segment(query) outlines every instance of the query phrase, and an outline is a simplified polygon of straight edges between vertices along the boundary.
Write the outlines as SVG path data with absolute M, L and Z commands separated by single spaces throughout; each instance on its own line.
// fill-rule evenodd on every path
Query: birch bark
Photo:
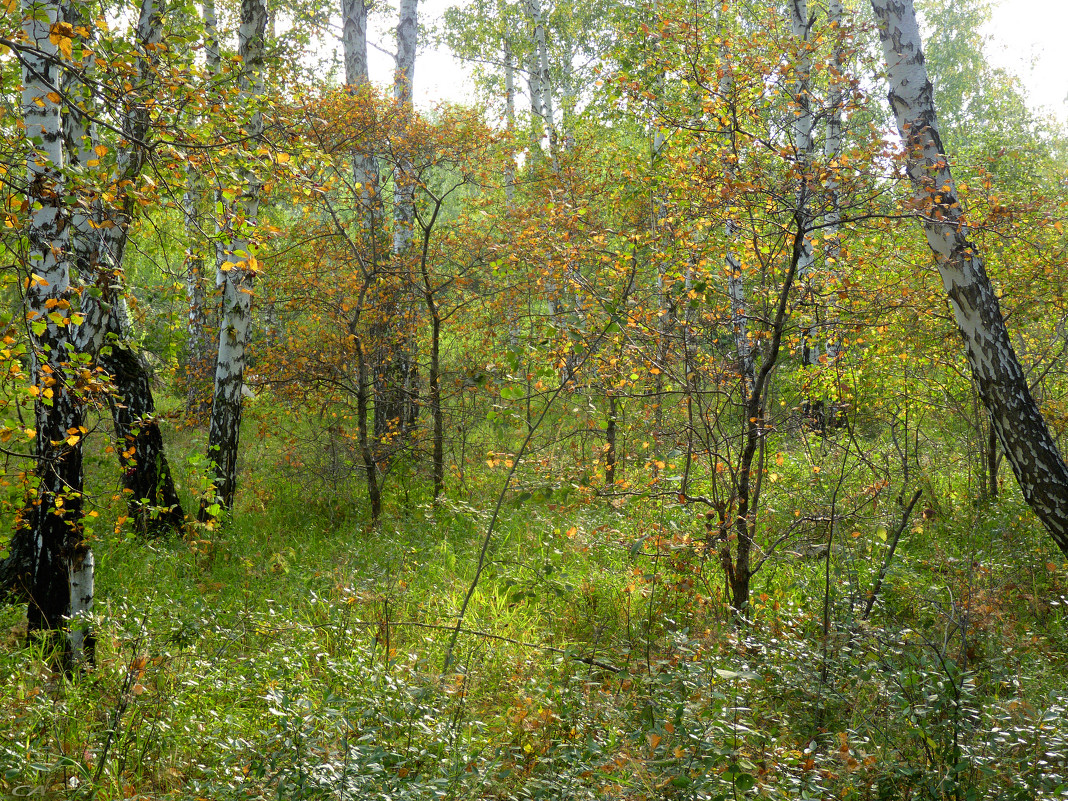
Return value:
M 541 0 L 526 0 L 526 10 L 533 26 L 533 62 L 532 89 L 536 77 L 538 101 L 535 101 L 532 92 L 532 102 L 536 107 L 536 112 L 542 120 L 549 136 L 549 149 L 553 173 L 559 173 L 559 159 L 558 133 L 555 123 L 553 96 L 547 40 Z
M 38 0 L 22 0 L 23 34 L 30 49 L 23 54 L 21 113 L 31 150 L 27 159 L 27 197 L 29 204 L 27 280 L 25 298 L 35 389 L 35 427 L 36 485 L 33 500 L 15 525 L 25 534 L 20 538 L 29 552 L 29 572 L 15 577 L 28 600 L 28 635 L 52 638 L 68 627 L 71 617 L 91 612 L 93 559 L 82 530 L 82 496 L 83 480 L 81 438 L 86 432 L 83 407 L 76 395 L 75 372 L 67 361 L 73 327 L 68 221 L 64 212 L 64 160 L 59 97 L 55 89 L 61 85 L 59 49 L 49 36 L 61 21 L 60 4 Z M 76 620 L 61 641 L 64 665 L 69 668 L 92 657 L 92 635 Z
M 345 68 L 345 81 L 354 96 L 367 91 L 368 83 L 367 17 L 369 11 L 367 0 L 342 0 L 342 38 Z M 382 201 L 379 189 L 380 177 L 377 159 L 371 149 L 360 146 L 353 157 L 353 186 L 362 214 L 362 223 L 368 240 L 366 244 L 371 250 L 369 261 L 373 264 L 377 262 L 375 238 L 379 229 L 382 215 Z
M 794 64 L 793 111 L 794 150 L 799 177 L 797 196 L 797 206 L 799 217 L 807 228 L 810 219 L 809 206 L 809 182 L 815 151 L 810 83 L 812 62 L 809 46 L 812 21 L 809 16 L 807 0 L 790 0 L 789 5 L 791 31 L 796 40 L 797 56 Z M 805 365 L 817 365 L 820 355 L 818 340 L 818 309 L 814 284 L 814 254 L 811 236 L 806 233 L 803 240 L 797 277 L 802 290 L 802 303 L 807 319 L 802 324 L 802 360 Z
M 376 349 L 374 364 L 375 377 L 374 392 L 375 435 L 379 443 L 393 445 L 403 442 L 415 421 L 415 341 L 411 331 L 410 307 L 405 298 L 413 293 L 416 281 L 410 262 L 410 250 L 413 237 L 415 178 L 410 160 L 405 156 L 407 130 L 413 118 L 412 95 L 418 39 L 418 0 L 401 0 L 397 30 L 397 49 L 393 91 L 402 132 L 395 149 L 392 258 L 395 283 L 383 285 L 375 296 L 377 320 L 371 332 Z
M 933 89 L 927 73 L 913 0 L 872 0 L 887 68 L 890 106 L 904 143 L 908 174 L 914 189 L 914 201 L 963 342 L 975 385 L 1025 498 L 1060 549 L 1068 556 L 1068 470 L 1031 393 L 1013 347 L 982 257 L 972 243 L 939 132 Z
M 124 485 L 127 492 L 130 515 L 141 534 L 152 535 L 182 529 L 184 515 L 170 469 L 156 415 L 148 367 L 131 342 L 132 334 L 126 306 L 123 260 L 135 203 L 125 187 L 140 175 L 147 155 L 145 145 L 150 129 L 149 113 L 142 99 L 151 93 L 158 62 L 158 48 L 163 38 L 164 0 L 142 0 L 137 27 L 137 79 L 132 104 L 123 115 L 122 130 L 125 144 L 120 144 L 112 182 L 120 204 L 99 208 L 98 249 L 89 255 L 98 292 L 87 297 L 86 320 L 78 331 L 79 351 L 98 355 L 100 364 L 111 378 L 116 394 L 109 399 Z
M 226 222 L 231 238 L 217 259 L 216 284 L 222 291 L 219 339 L 212 412 L 209 430 L 208 453 L 215 466 L 214 494 L 224 509 L 232 509 L 237 477 L 237 462 L 242 412 L 242 389 L 251 317 L 252 290 L 257 267 L 253 239 L 259 208 L 259 181 L 253 170 L 247 169 L 240 203 L 229 208 Z M 263 92 L 262 70 L 264 65 L 265 39 L 267 19 L 266 0 L 241 0 L 238 53 L 244 66 L 240 81 L 240 98 L 245 103 L 255 103 Z M 259 141 L 263 128 L 262 114 L 254 110 L 245 127 L 245 132 L 250 142 Z M 203 520 L 210 518 L 210 504 L 204 503 L 199 516 Z
M 828 24 L 837 44 L 832 58 L 830 81 L 829 104 L 824 149 L 829 174 L 824 186 L 827 208 L 824 220 L 825 252 L 825 266 L 827 275 L 832 276 L 840 273 L 839 259 L 840 247 L 838 236 L 841 218 L 839 183 L 836 176 L 837 163 L 841 153 L 842 143 L 843 110 L 844 94 L 842 87 L 844 65 L 842 31 L 844 12 L 841 0 L 828 0 Z M 837 330 L 837 322 L 833 317 L 827 322 L 826 353 L 829 360 L 836 358 L 840 349 L 840 336 Z
M 183 196 L 183 221 L 187 240 L 186 263 L 186 287 L 189 310 L 187 324 L 186 415 L 199 419 L 210 411 L 211 399 L 209 394 L 212 381 L 212 349 L 210 340 L 211 314 L 208 304 L 210 293 L 206 291 L 207 280 L 208 224 L 202 209 L 206 188 L 199 166 L 190 163 L 187 171 L 186 190 Z M 215 6 L 214 0 L 204 0 L 201 5 L 202 22 L 204 31 L 205 72 L 212 80 L 218 76 L 220 69 L 220 57 Z

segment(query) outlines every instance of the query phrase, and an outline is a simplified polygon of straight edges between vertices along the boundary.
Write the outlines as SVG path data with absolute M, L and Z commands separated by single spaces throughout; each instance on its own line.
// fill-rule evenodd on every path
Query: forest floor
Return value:
M 468 493 L 432 505 L 420 475 L 392 476 L 382 526 L 371 531 L 352 480 L 282 458 L 271 440 L 250 434 L 234 520 L 182 539 L 143 541 L 123 528 L 118 500 L 101 494 L 95 521 L 97 666 L 72 680 L 57 678 L 45 653 L 24 644 L 24 608 L 0 607 L 0 794 L 17 797 L 121 799 L 740 799 L 1054 799 L 1068 796 L 1068 568 L 1013 492 L 985 507 L 961 500 L 940 484 L 941 505 L 910 521 L 869 620 L 862 613 L 900 510 L 889 500 L 861 526 L 845 525 L 829 549 L 821 537 L 789 540 L 754 579 L 754 601 L 747 621 L 736 620 L 723 603 L 723 570 L 705 538 L 704 514 L 681 504 L 635 498 L 614 501 L 580 490 L 543 497 L 506 496 L 500 525 L 488 543 L 484 571 L 472 587 L 500 475 L 489 468 L 466 478 Z M 180 431 L 169 446 L 188 504 L 204 479 L 196 433 Z M 100 454 L 89 473 L 106 482 L 112 457 Z M 469 591 L 472 598 L 457 633 L 457 613 Z

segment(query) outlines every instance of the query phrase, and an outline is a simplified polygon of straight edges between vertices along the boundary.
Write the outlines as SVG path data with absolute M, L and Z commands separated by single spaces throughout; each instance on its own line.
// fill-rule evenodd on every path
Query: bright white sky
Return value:
M 1063 121 L 1068 120 L 1068 46 L 1064 43 L 1068 28 L 1068 0 L 996 0 L 992 23 L 988 31 L 991 40 L 987 55 L 992 65 L 1005 68 L 1019 76 L 1027 90 L 1034 108 L 1045 108 Z M 461 101 L 471 97 L 472 89 L 465 77 L 466 72 L 446 50 L 423 49 L 420 53 L 416 66 L 415 90 L 417 104 L 426 107 L 439 100 Z M 372 49 L 370 56 L 371 81 L 388 85 L 392 80 L 393 63 L 390 57 Z M 394 14 L 373 16 L 371 38 L 386 49 L 392 49 L 392 42 L 387 32 L 395 22 Z M 440 17 L 444 10 L 459 0 L 421 0 L 420 17 L 424 24 Z
M 989 31 L 992 41 L 987 55 L 991 64 L 1008 69 L 1020 77 L 1028 91 L 1032 106 L 1038 108 L 1045 107 L 1063 121 L 1068 120 L 1068 48 L 1065 43 L 1065 35 L 1068 31 L 1068 4 L 1062 0 L 1002 0 L 995 9 Z

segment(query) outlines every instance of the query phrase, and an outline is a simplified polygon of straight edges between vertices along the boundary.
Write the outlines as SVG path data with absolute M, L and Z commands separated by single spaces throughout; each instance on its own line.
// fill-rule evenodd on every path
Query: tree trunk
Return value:
M 977 389 L 1025 498 L 1060 549 L 1068 556 L 1068 470 L 1034 400 L 1014 351 L 995 294 L 979 252 L 971 241 L 946 155 L 939 135 L 933 87 L 928 78 L 916 16 L 911 0 L 872 0 L 884 53 L 890 89 L 889 99 L 904 145 L 908 173 L 915 191 L 914 201 L 964 345 Z
M 548 47 L 541 0 L 526 0 L 526 10 L 533 26 L 533 65 L 537 76 L 538 94 L 537 112 L 543 121 L 549 136 L 549 149 L 553 173 L 559 173 L 559 156 L 558 133 L 556 128 Z
M 415 342 L 406 310 L 414 284 L 410 260 L 410 248 L 413 236 L 415 179 L 409 159 L 404 154 L 401 142 L 394 170 L 393 239 L 392 244 L 393 277 L 378 290 L 374 299 L 376 320 L 371 329 L 371 338 L 375 348 L 374 369 L 374 399 L 375 435 L 379 444 L 393 447 L 405 443 L 415 421 L 416 412 L 415 393 Z M 418 37 L 418 0 L 401 0 L 397 30 L 398 47 L 394 80 L 394 98 L 402 121 L 409 122 L 412 116 L 412 93 Z
M 232 509 L 236 486 L 246 348 L 250 329 L 252 289 L 257 266 L 250 235 L 257 223 L 260 187 L 256 176 L 249 171 L 240 205 L 240 216 L 236 207 L 228 209 L 227 225 L 232 237 L 219 256 L 216 282 L 222 289 L 222 304 L 212 412 L 209 430 L 208 454 L 215 467 L 214 489 L 217 501 L 226 510 Z M 265 0 L 242 0 L 239 33 L 239 54 L 244 68 L 240 81 L 240 96 L 246 102 L 255 101 L 263 92 L 262 75 L 267 17 Z M 250 142 L 256 142 L 262 133 L 263 123 L 261 114 L 255 111 L 245 127 Z M 209 519 L 211 503 L 205 498 L 199 514 L 201 521 Z
M 145 536 L 156 536 L 173 531 L 182 531 L 184 515 L 165 453 L 150 384 L 150 373 L 141 356 L 125 342 L 117 342 L 106 347 L 100 358 L 101 365 L 112 378 L 116 391 L 109 399 L 130 517 L 134 520 L 136 531 Z
M 183 196 L 183 221 L 187 240 L 186 261 L 186 287 L 189 310 L 187 324 L 187 349 L 185 370 L 186 392 L 186 415 L 194 419 L 201 419 L 210 412 L 212 385 L 212 350 L 209 331 L 214 321 L 208 305 L 211 294 L 207 290 L 207 252 L 215 248 L 214 243 L 209 249 L 206 232 L 207 221 L 201 207 L 206 188 L 198 166 L 189 164 L 186 177 L 186 190 Z M 205 65 L 207 76 L 217 77 L 220 70 L 220 58 L 216 16 L 214 0 L 204 0 L 201 7 L 204 32 Z
M 794 149 L 798 175 L 798 211 L 806 222 L 809 216 L 808 202 L 811 167 L 815 153 L 810 85 L 811 75 L 810 34 L 812 22 L 808 12 L 807 0 L 790 0 L 789 7 L 791 30 L 796 40 L 797 56 L 793 67 L 795 78 L 793 89 L 793 117 Z M 815 291 L 814 256 L 811 238 L 806 235 L 802 247 L 801 260 L 798 266 L 798 280 L 801 285 L 802 299 L 802 314 L 806 319 L 802 322 L 801 339 L 802 363 L 807 366 L 818 365 L 820 354 L 818 317 L 819 313 Z M 811 406 L 819 402 L 811 399 L 806 403 Z
M 37 0 L 22 0 L 24 35 L 32 48 L 23 54 L 21 112 L 26 134 L 34 149 L 27 159 L 27 197 L 29 204 L 27 283 L 25 300 L 34 375 L 36 480 L 31 499 L 17 521 L 16 540 L 24 537 L 25 543 L 12 547 L 10 572 L 15 574 L 18 589 L 28 598 L 28 635 L 56 640 L 71 620 L 92 612 L 93 559 L 82 533 L 82 438 L 86 432 L 83 406 L 76 394 L 75 375 L 67 361 L 73 327 L 69 263 L 69 228 L 63 212 L 63 146 L 59 98 L 53 88 L 60 85 L 59 49 L 49 36 L 61 20 L 59 4 Z M 54 644 L 62 648 L 62 662 L 67 669 L 93 658 L 92 635 L 75 619 L 66 636 Z
M 515 124 L 515 87 L 514 80 L 515 60 L 510 43 L 506 37 L 503 42 L 503 56 L 505 75 L 505 111 L 506 129 L 509 137 L 514 136 Z M 508 145 L 509 151 L 507 155 L 504 174 L 506 203 L 510 208 L 514 202 L 515 178 L 515 161 L 511 149 L 512 143 L 510 138 Z
M 842 115 L 844 96 L 842 86 L 844 65 L 842 31 L 844 13 L 841 0 L 828 0 L 828 24 L 836 43 L 833 59 L 824 152 L 828 165 L 828 176 L 824 185 L 827 207 L 824 223 L 825 272 L 829 276 L 840 275 L 839 255 L 841 250 L 838 236 L 841 217 L 839 183 L 836 177 L 836 168 L 832 166 L 839 159 L 842 146 Z M 839 353 L 841 340 L 836 317 L 832 316 L 827 322 L 826 353 L 829 360 L 835 359 Z
M 741 261 L 735 252 L 736 242 L 739 237 L 739 224 L 735 218 L 729 218 L 726 223 L 727 251 L 725 259 L 727 267 L 727 286 L 731 309 L 732 327 L 739 374 L 743 386 L 744 394 L 748 397 L 755 381 L 755 364 L 748 332 L 748 315 Z M 732 64 L 724 63 L 719 89 L 728 106 L 720 125 L 728 138 L 731 158 L 727 173 L 733 176 L 734 166 L 738 163 L 737 140 L 735 120 L 734 79 Z M 726 59 L 725 47 L 722 52 Z
M 617 435 L 618 401 L 615 393 L 609 393 L 608 398 L 608 412 L 605 431 L 605 482 L 607 490 L 612 491 L 616 482 L 617 462 Z
M 112 381 L 114 393 L 109 399 L 125 493 L 132 517 L 143 536 L 182 530 L 184 516 L 163 447 L 162 435 L 156 421 L 150 370 L 130 343 L 132 336 L 127 315 L 122 265 L 135 203 L 128 193 L 123 192 L 120 206 L 99 209 L 97 230 L 90 227 L 85 236 L 77 236 L 75 249 L 81 261 L 88 261 L 97 292 L 82 298 L 87 318 L 78 331 L 79 352 L 95 354 Z M 162 39 L 162 21 L 166 5 L 160 0 L 142 0 L 137 30 L 138 56 L 138 96 L 148 95 L 154 80 L 155 47 Z M 150 129 L 148 114 L 140 104 L 135 104 L 123 117 L 123 135 L 129 144 L 118 154 L 114 183 L 121 186 L 138 178 L 146 157 L 144 145 Z M 86 255 L 79 251 L 91 240 L 95 245 Z
M 394 86 L 394 97 L 403 119 L 410 119 L 415 65 L 416 50 L 418 42 L 418 0 L 401 0 L 397 30 L 397 53 Z M 395 169 L 393 253 L 396 258 L 406 254 L 413 237 L 415 180 L 410 163 L 403 157 Z
M 342 36 L 346 84 L 355 96 L 369 88 L 368 76 L 367 24 L 368 0 L 342 0 Z M 358 203 L 362 209 L 362 222 L 367 240 L 364 244 L 370 251 L 369 263 L 377 265 L 376 240 L 382 215 L 382 201 L 379 186 L 380 180 L 378 162 L 373 152 L 359 147 L 353 157 L 353 186 Z M 369 96 L 363 101 L 370 102 Z

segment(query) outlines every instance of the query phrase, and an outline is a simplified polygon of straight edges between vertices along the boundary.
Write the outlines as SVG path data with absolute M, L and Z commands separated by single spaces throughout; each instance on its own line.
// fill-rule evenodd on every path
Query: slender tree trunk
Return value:
M 541 117 L 549 136 L 549 150 L 553 173 L 559 173 L 559 154 L 558 131 L 556 127 L 548 47 L 541 0 L 526 0 L 526 10 L 533 26 L 533 66 L 536 73 L 539 90 L 536 112 Z
M 732 608 L 744 614 L 749 606 L 751 580 L 753 573 L 751 561 L 756 529 L 755 515 L 759 501 L 759 479 L 760 461 L 767 429 L 764 417 L 766 396 L 772 372 L 776 366 L 788 318 L 789 298 L 804 255 L 804 240 L 808 232 L 800 213 L 795 218 L 797 228 L 792 245 L 791 258 L 780 290 L 775 314 L 770 327 L 770 342 L 745 404 L 746 419 L 743 425 L 744 444 L 738 467 L 737 510 L 735 519 L 736 547 L 732 563 L 729 551 L 729 543 L 724 543 L 722 555 L 730 587 Z
M 403 119 L 410 120 L 417 44 L 418 40 L 418 0 L 401 0 L 397 30 L 397 55 L 394 85 L 394 98 L 399 107 Z M 394 207 L 393 255 L 398 258 L 407 253 L 413 236 L 415 179 L 408 159 L 401 158 L 395 173 Z
M 439 312 L 431 294 L 427 301 L 431 316 L 431 346 L 429 380 L 430 405 L 433 423 L 433 484 L 435 501 L 444 493 L 444 418 L 441 394 L 440 359 L 441 321 Z
M 354 95 L 369 91 L 368 70 L 367 26 L 368 0 L 342 0 L 342 37 L 345 67 L 345 82 Z M 382 217 L 382 200 L 379 188 L 380 179 L 378 161 L 373 152 L 362 147 L 358 147 L 353 157 L 353 184 L 357 200 L 362 209 L 363 224 L 367 241 L 363 244 L 370 250 L 369 263 L 377 265 L 377 244 L 375 240 L 379 230 Z M 371 102 L 370 97 L 364 97 L 363 102 Z
M 256 226 L 259 207 L 259 179 L 251 172 L 246 175 L 240 210 L 231 208 L 226 222 L 232 237 L 220 256 L 215 283 L 222 288 L 222 307 L 214 392 L 207 453 L 215 466 L 215 497 L 224 509 L 232 509 L 237 477 L 237 463 L 242 413 L 242 391 L 246 350 L 250 328 L 252 289 L 257 267 L 254 245 L 250 237 Z M 239 33 L 239 53 L 244 67 L 239 86 L 241 98 L 247 102 L 255 102 L 263 92 L 262 75 L 267 17 L 265 0 L 242 0 Z M 263 123 L 261 113 L 253 112 L 245 128 L 250 141 L 255 142 L 261 136 Z M 210 503 L 204 502 L 199 516 L 203 520 L 210 518 Z
M 186 287 L 189 310 L 187 324 L 186 415 L 198 420 L 210 412 L 211 405 L 213 353 L 210 338 L 210 329 L 213 322 L 209 303 L 212 293 L 207 290 L 207 251 L 218 248 L 214 245 L 209 249 L 206 234 L 207 221 L 202 209 L 206 186 L 198 167 L 191 164 L 187 169 L 186 190 L 183 196 L 183 221 L 187 240 L 186 261 Z M 214 0 L 203 0 L 201 7 L 204 32 L 205 73 L 213 79 L 219 76 L 221 62 Z
M 503 42 L 503 56 L 505 75 L 505 113 L 506 127 L 509 137 L 509 150 L 506 161 L 504 177 L 505 183 L 505 196 L 507 204 L 510 208 L 514 204 L 515 181 L 515 163 L 511 149 L 511 139 L 515 131 L 515 88 L 514 79 L 515 61 L 510 42 L 506 37 Z
M 748 315 L 742 265 L 735 251 L 740 229 L 738 221 L 732 217 L 726 221 L 727 247 L 726 257 L 728 297 L 730 301 L 733 335 L 739 375 L 746 398 L 751 393 L 755 378 L 755 364 L 748 332 Z M 725 61 L 719 87 L 720 94 L 728 105 L 719 125 L 728 139 L 731 161 L 727 170 L 729 175 L 733 175 L 738 158 L 735 116 L 734 82 L 733 64 L 727 63 L 727 53 L 725 47 L 720 52 Z
M 915 191 L 915 201 L 963 343 L 977 389 L 1025 498 L 1060 549 L 1068 556 L 1068 470 L 1033 398 L 1015 352 L 978 248 L 971 241 L 939 132 L 932 85 L 928 78 L 916 16 L 911 0 L 872 0 L 887 68 L 890 105 L 904 143 L 908 173 Z
M 531 104 L 528 172 L 533 176 L 537 165 L 544 159 L 543 141 L 545 128 L 543 102 L 542 98 L 543 90 L 537 53 L 532 51 L 528 54 L 526 66 L 528 79 L 528 92 Z
M 186 189 L 182 200 L 184 226 L 188 244 L 186 252 L 186 289 L 189 308 L 187 322 L 187 350 L 185 370 L 186 394 L 186 416 L 194 419 L 202 417 L 210 408 L 211 349 L 209 335 L 209 317 L 207 308 L 205 242 L 202 235 L 204 218 L 200 210 L 205 188 L 197 167 L 189 166 L 186 177 Z
M 381 494 L 378 478 L 378 467 L 370 444 L 368 427 L 369 383 L 367 376 L 367 360 L 362 341 L 356 336 L 357 374 L 357 411 L 358 443 L 364 467 L 371 511 L 372 525 L 376 525 L 381 515 Z
M 797 45 L 797 57 L 793 66 L 795 77 L 793 89 L 793 118 L 794 148 L 799 177 L 797 207 L 803 219 L 809 218 L 808 202 L 811 168 L 815 153 L 813 133 L 810 83 L 811 77 L 811 58 L 809 47 L 812 21 L 809 16 L 807 0 L 790 0 L 789 7 L 791 30 Z M 801 285 L 803 314 L 807 319 L 802 323 L 801 340 L 802 363 L 808 367 L 819 363 L 820 354 L 818 317 L 819 313 L 815 287 L 814 265 L 815 261 L 811 237 L 806 234 L 802 247 L 801 260 L 798 266 L 798 280 Z M 819 402 L 810 400 L 806 403 L 811 406 Z
M 842 88 L 844 64 L 842 32 L 844 14 L 841 0 L 829 0 L 827 16 L 829 26 L 836 43 L 831 66 L 831 79 L 824 151 L 829 173 L 824 185 L 827 207 L 824 224 L 825 273 L 831 277 L 841 275 L 839 229 L 841 218 L 839 182 L 836 176 L 837 163 L 841 153 L 842 139 L 844 93 Z M 841 338 L 836 318 L 832 317 L 827 323 L 826 352 L 829 361 L 837 358 L 841 345 Z
M 375 296 L 376 320 L 371 332 L 376 351 L 375 364 L 375 435 L 379 443 L 394 446 L 405 442 L 415 422 L 416 343 L 409 314 L 415 313 L 411 295 L 415 282 L 411 267 L 411 243 L 413 239 L 415 178 L 410 161 L 404 154 L 401 144 L 394 173 L 393 239 L 392 244 L 393 281 L 386 281 Z M 394 98 L 402 124 L 409 125 L 412 121 L 412 94 L 418 38 L 418 0 L 401 0 L 397 30 L 398 46 L 394 79 Z
M 609 393 L 608 398 L 608 412 L 605 431 L 605 484 L 609 491 L 613 490 L 617 477 L 617 436 L 618 402 L 615 393 Z
M 76 619 L 91 612 L 93 593 L 93 559 L 82 530 L 82 438 L 86 432 L 83 405 L 77 397 L 74 374 L 67 362 L 73 324 L 69 264 L 69 229 L 64 212 L 63 145 L 59 102 L 54 88 L 61 85 L 59 50 L 49 37 L 62 18 L 59 4 L 37 0 L 22 0 L 25 40 L 34 48 L 23 53 L 21 113 L 27 139 L 34 147 L 27 160 L 27 197 L 29 204 L 27 284 L 25 300 L 33 359 L 36 429 L 35 447 L 36 471 L 30 502 L 16 523 L 28 543 L 12 550 L 12 557 L 29 557 L 29 572 L 24 565 L 11 564 L 20 588 L 28 600 L 28 631 L 31 636 L 58 640 L 55 644 L 63 648 L 63 663 L 68 669 L 93 657 L 93 635 Z

